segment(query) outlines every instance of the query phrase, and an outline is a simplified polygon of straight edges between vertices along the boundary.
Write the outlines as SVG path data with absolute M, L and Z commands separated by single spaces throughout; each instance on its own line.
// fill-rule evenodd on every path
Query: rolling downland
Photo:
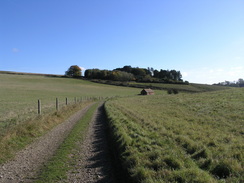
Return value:
M 152 183 L 175 182 L 243 182 L 244 168 L 244 142 L 244 112 L 244 92 L 243 88 L 235 88 L 233 89 L 210 92 L 190 94 L 183 93 L 176 95 L 168 95 L 165 91 L 165 95 L 143 96 L 123 98 L 107 102 L 105 106 L 108 117 L 109 123 L 118 152 L 123 164 L 123 168 L 131 177 L 132 182 Z
M 1 115 L 0 120 L 1 150 L 1 155 L 9 151 L 11 156 L 0 157 L 1 161 L 6 163 L 0 164 L 0 182 L 100 182 L 145 182 L 151 183 L 164 182 L 184 182 L 195 181 L 202 182 L 241 181 L 240 173 L 242 174 L 243 164 L 239 164 L 237 160 L 243 161 L 243 153 L 239 150 L 244 147 L 241 142 L 243 131 L 243 127 L 240 120 L 243 120 L 242 109 L 242 90 L 222 90 L 226 88 L 206 85 L 195 85 L 185 86 L 160 84 L 161 89 L 155 91 L 156 96 L 138 96 L 141 89 L 136 88 L 112 86 L 81 80 L 41 75 L 17 75 L 0 73 L 0 96 L 1 106 L 0 111 Z M 103 103 L 98 104 L 97 101 L 84 101 L 78 104 L 64 105 L 64 100 L 59 111 L 55 111 L 55 97 L 65 98 L 66 96 L 73 98 L 77 96 L 98 97 L 105 101 L 106 114 L 103 108 Z M 30 106 L 41 96 L 44 103 L 44 113 L 41 117 L 34 114 L 35 109 Z M 177 95 L 168 95 L 165 90 L 174 88 L 181 92 Z M 221 123 L 225 124 L 223 128 L 219 128 Z M 212 128 L 217 131 L 206 131 Z M 233 126 L 228 122 L 232 120 Z M 233 154 L 227 149 L 232 149 Z M 213 91 L 203 93 L 203 91 Z M 224 175 L 221 171 L 225 171 Z

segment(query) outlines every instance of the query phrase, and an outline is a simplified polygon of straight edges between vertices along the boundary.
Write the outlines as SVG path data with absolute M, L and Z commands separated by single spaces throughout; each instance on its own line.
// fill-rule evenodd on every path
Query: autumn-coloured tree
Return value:
M 81 75 L 81 68 L 80 67 L 76 65 L 74 65 L 70 66 L 70 67 L 65 73 L 66 76 L 73 77 L 80 77 Z

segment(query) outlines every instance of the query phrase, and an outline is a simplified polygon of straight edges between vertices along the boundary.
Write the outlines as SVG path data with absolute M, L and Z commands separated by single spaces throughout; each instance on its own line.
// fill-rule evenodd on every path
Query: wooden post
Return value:
M 74 99 L 74 100 L 76 104 L 76 96 Z
M 41 112 L 41 100 L 38 99 L 38 113 L 40 116 Z
M 68 105 L 68 98 L 66 96 L 66 105 Z
M 59 102 L 57 97 L 56 99 L 56 109 L 58 112 L 59 108 Z

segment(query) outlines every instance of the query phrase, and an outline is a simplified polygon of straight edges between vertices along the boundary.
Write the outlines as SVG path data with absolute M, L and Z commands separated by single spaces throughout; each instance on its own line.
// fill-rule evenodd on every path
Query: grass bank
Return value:
M 117 145 L 122 164 L 129 174 L 133 182 L 151 183 L 174 182 L 243 182 L 244 166 L 244 154 L 243 150 L 244 146 L 244 129 L 243 125 L 244 119 L 244 89 L 230 89 L 228 90 L 190 94 L 183 93 L 176 95 L 170 95 L 166 94 L 150 96 L 142 96 L 118 99 L 109 101 L 105 105 L 106 112 L 108 117 L 110 126 L 113 131 L 113 137 Z
M 88 126 L 88 125 L 92 118 L 94 113 L 98 106 L 98 103 L 91 107 L 78 123 L 76 124 L 71 132 L 58 149 L 56 153 L 53 157 L 42 169 L 39 177 L 38 178 L 37 183 L 55 182 L 57 181 L 66 179 L 66 172 L 70 169 L 69 162 L 71 161 L 71 157 L 69 157 L 69 156 L 76 147 L 76 142 L 82 141 L 84 137 L 85 132 Z
M 30 143 L 38 137 L 44 134 L 55 126 L 61 123 L 66 119 L 79 110 L 80 110 L 85 107 L 91 103 L 87 101 L 82 103 L 71 105 L 66 106 L 60 109 L 59 111 L 46 114 L 47 115 L 41 115 L 26 121 L 24 121 L 20 124 L 15 125 L 10 128 L 5 129 L 4 133 L 1 134 L 0 139 L 0 163 L 3 163 L 14 156 L 16 152 L 23 148 L 28 144 Z

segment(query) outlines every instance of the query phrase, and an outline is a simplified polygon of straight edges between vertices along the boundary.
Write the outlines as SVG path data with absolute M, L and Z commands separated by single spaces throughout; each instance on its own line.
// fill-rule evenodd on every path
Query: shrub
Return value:
M 180 93 L 179 92 L 177 89 L 173 89 L 173 93 L 176 94 Z
M 168 89 L 167 92 L 168 94 L 172 94 L 174 92 L 170 89 Z
M 176 89 L 168 89 L 167 92 L 169 94 L 178 94 L 180 92 Z

